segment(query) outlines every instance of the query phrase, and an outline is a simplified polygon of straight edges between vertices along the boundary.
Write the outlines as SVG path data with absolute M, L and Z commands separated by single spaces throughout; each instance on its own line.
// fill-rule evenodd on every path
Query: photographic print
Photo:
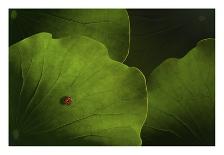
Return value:
M 9 13 L 9 146 L 16 146 L 215 146 L 215 9 L 209 9 L 16 9 L 10 8 Z

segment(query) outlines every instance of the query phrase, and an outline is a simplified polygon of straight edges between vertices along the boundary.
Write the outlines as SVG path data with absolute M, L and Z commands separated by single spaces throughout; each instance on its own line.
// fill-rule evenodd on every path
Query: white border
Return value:
M 144 154 L 170 154 L 174 155 L 204 154 L 202 155 L 211 154 L 224 154 L 222 150 L 224 143 L 224 102 L 223 98 L 224 94 L 223 87 L 224 89 L 224 68 L 224 39 L 223 41 L 224 33 L 224 22 L 223 18 L 224 14 L 224 10 L 222 7 L 222 0 L 189 0 L 185 1 L 177 0 L 158 0 L 154 1 L 146 0 L 109 0 L 111 1 L 103 0 L 2 0 L 0 7 L 0 100 L 0 154 L 6 155 L 11 154 L 24 155 L 28 154 L 37 155 L 44 154 L 48 155 L 52 154 L 57 155 L 67 154 L 65 155 L 83 154 L 81 155 L 88 154 L 106 155 L 123 154 L 135 155 Z M 9 147 L 8 144 L 8 8 L 216 8 L 216 146 L 214 147 Z
M 177 0 L 168 0 L 170 1 L 164 0 L 157 0 L 153 1 L 147 0 L 114 0 L 110 1 L 106 0 L 7 0 L 10 2 L 7 2 L 9 7 L 13 8 L 14 7 L 22 8 L 26 7 L 28 8 L 32 7 L 39 8 L 37 7 L 46 8 L 214 8 L 216 5 L 216 0 L 202 0 L 204 1 L 198 0 L 189 0 L 185 1 Z

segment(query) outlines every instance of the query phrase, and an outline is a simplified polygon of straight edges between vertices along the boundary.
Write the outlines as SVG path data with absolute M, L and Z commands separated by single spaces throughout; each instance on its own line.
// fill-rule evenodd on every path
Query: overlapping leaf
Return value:
M 149 111 L 147 119 L 142 131 L 143 145 L 214 145 L 215 133 L 215 59 L 215 43 L 214 39 L 201 40 L 196 47 L 190 51 L 187 55 L 180 59 L 169 59 L 164 62 L 151 73 L 149 80 L 148 85 L 149 95 L 148 93 L 149 107 Z
M 129 43 L 129 20 L 128 15 L 126 10 L 122 9 L 12 9 L 9 16 L 10 26 L 10 45 L 19 41 L 34 34 L 41 32 L 48 32 L 52 34 L 54 38 L 59 38 L 67 36 L 71 36 L 84 35 L 103 43 L 107 47 L 110 57 L 114 60 L 123 62 L 128 55 Z
M 140 131 L 146 116 L 147 106 L 147 102 L 145 81 L 142 73 L 135 68 L 130 68 L 118 62 L 111 60 L 104 45 L 92 39 L 82 36 L 73 38 L 61 39 L 52 39 L 50 34 L 46 33 L 41 33 L 32 36 L 11 46 L 9 55 L 10 67 L 10 140 L 10 145 L 141 145 Z M 65 96 L 71 96 L 74 102 L 70 105 L 64 105 L 62 101 Z

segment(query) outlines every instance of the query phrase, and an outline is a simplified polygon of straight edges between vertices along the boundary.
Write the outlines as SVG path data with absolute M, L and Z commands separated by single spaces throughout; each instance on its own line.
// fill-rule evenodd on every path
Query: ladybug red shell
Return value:
M 66 96 L 63 101 L 65 103 L 63 104 L 70 105 L 72 102 L 72 98 L 70 96 Z

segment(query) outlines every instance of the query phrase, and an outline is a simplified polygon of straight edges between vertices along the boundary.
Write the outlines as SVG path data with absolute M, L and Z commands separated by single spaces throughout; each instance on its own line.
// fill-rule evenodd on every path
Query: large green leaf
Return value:
M 106 45 L 109 52 L 110 57 L 115 60 L 120 61 L 124 61 L 128 54 L 129 44 L 129 20 L 128 15 L 126 10 L 122 9 L 12 9 L 9 16 L 10 26 L 10 45 L 19 41 L 34 34 L 41 32 L 48 32 L 53 34 L 53 38 L 58 38 L 68 36 L 84 35 L 92 38 L 101 42 Z
M 199 42 L 197 46 L 190 51 L 187 55 L 180 59 L 168 59 L 153 71 L 149 79 L 148 86 L 149 93 L 148 97 L 149 103 L 149 111 L 147 119 L 142 132 L 143 145 L 214 145 L 215 133 L 215 97 L 215 67 L 214 69 L 215 62 L 214 58 L 215 52 L 215 43 L 214 39 L 207 39 Z
M 189 50 L 193 48 L 198 41 L 205 38 L 214 37 L 215 33 L 215 21 L 215 14 L 213 9 L 150 9 L 132 10 L 128 10 L 130 18 L 131 38 L 129 55 L 125 62 L 126 65 L 138 67 L 143 73 L 147 78 L 153 70 L 163 61 L 168 58 L 174 57 L 177 58 L 183 57 Z
M 94 40 L 84 36 L 64 39 L 52 39 L 50 34 L 46 33 L 41 33 L 32 36 L 22 41 L 10 46 L 10 145 L 141 145 L 140 131 L 146 118 L 147 108 L 147 95 L 145 81 L 143 74 L 137 68 L 130 68 L 123 64 L 110 59 L 104 45 Z M 74 102 L 70 105 L 63 104 L 64 96 L 71 96 Z

